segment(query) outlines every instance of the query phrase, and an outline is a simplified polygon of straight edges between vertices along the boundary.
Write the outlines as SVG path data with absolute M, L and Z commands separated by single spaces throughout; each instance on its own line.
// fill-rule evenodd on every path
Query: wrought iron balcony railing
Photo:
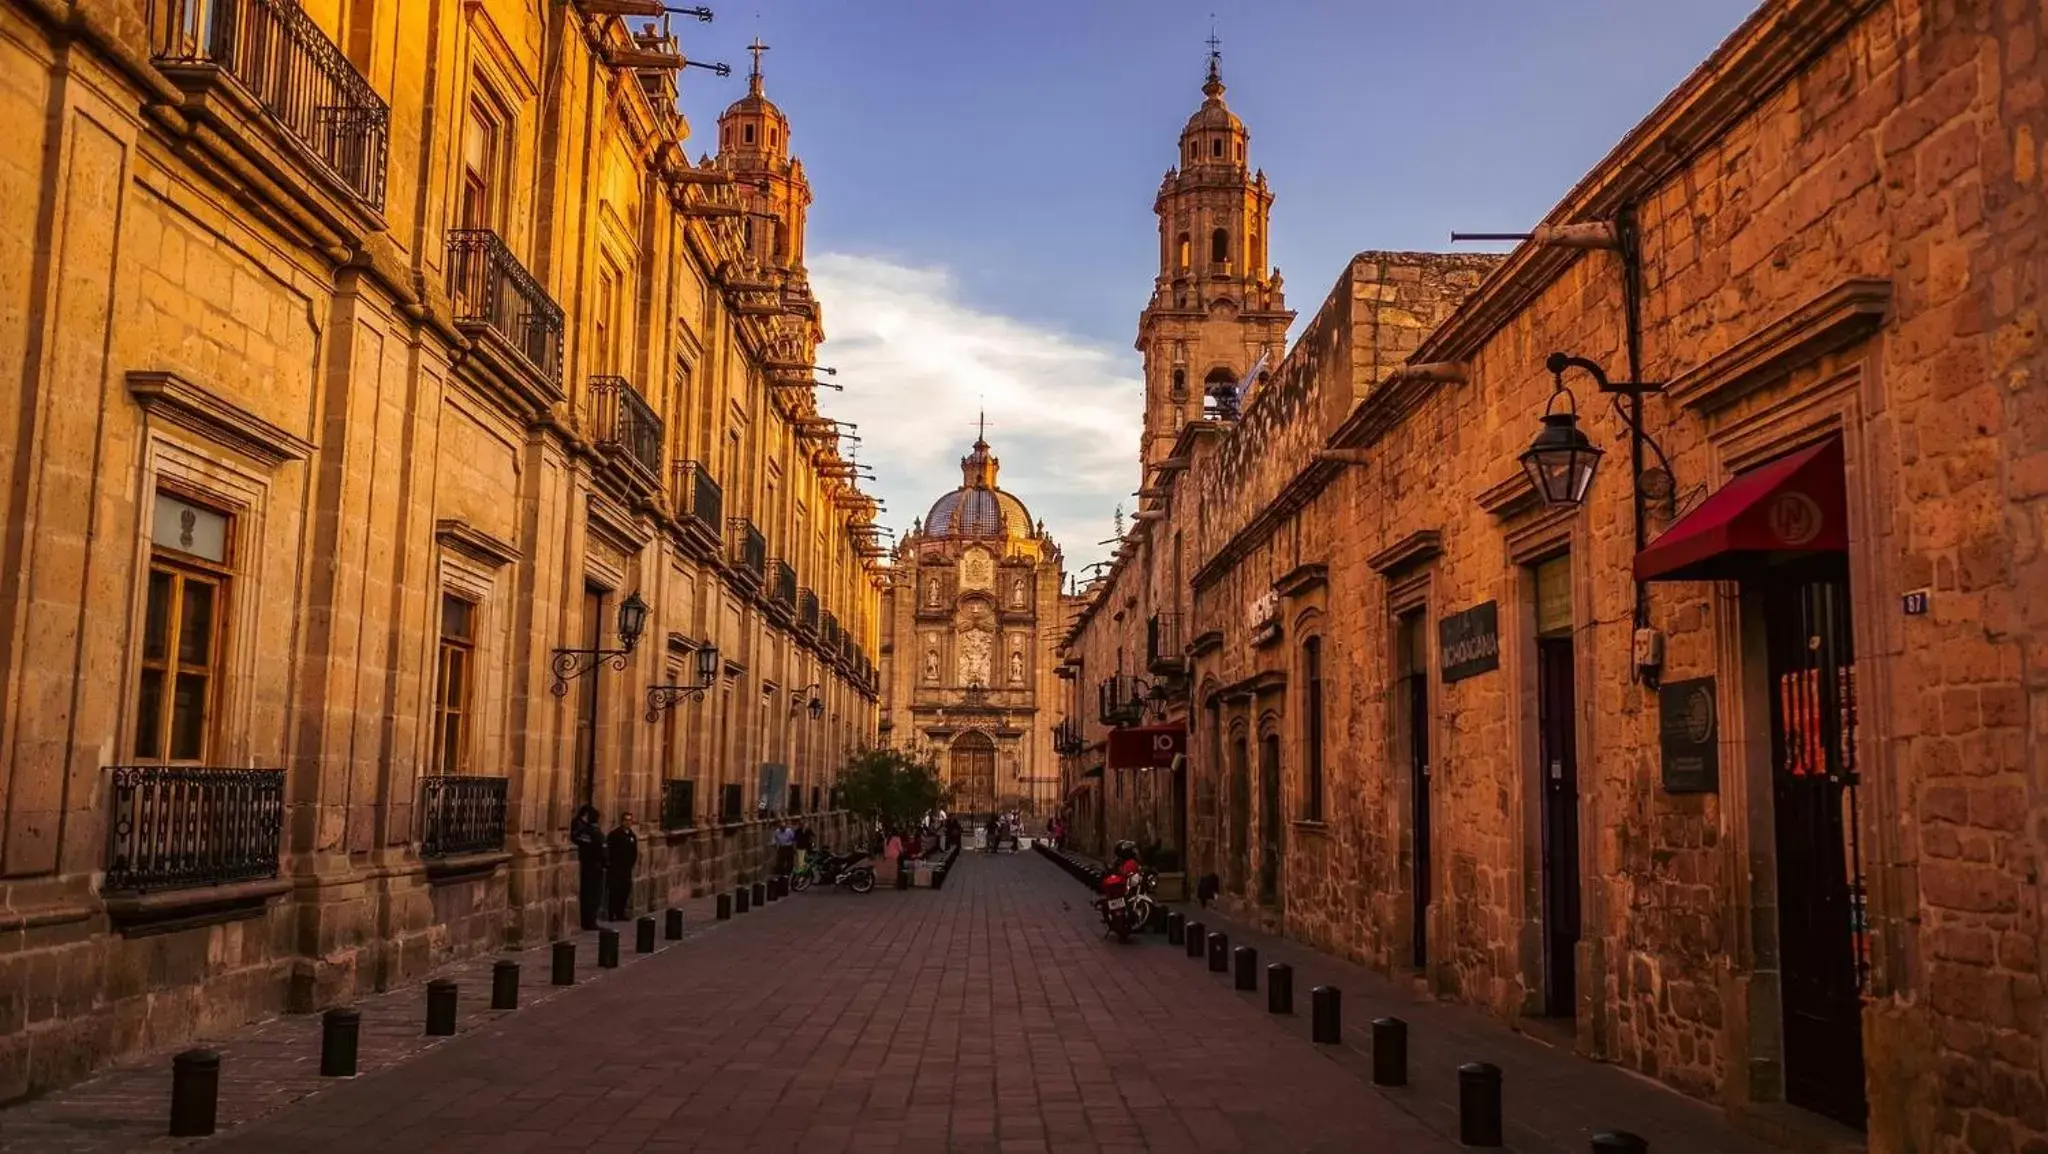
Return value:
M 738 571 L 742 578 L 758 588 L 766 581 L 766 538 L 751 521 L 745 518 L 731 518 L 728 523 L 729 531 L 728 560 Z
M 1113 727 L 1123 727 L 1137 724 L 1142 720 L 1149 701 L 1144 683 L 1133 675 L 1117 674 L 1104 679 L 1098 686 L 1098 718 L 1101 724 Z
M 1148 667 L 1153 673 L 1179 672 L 1185 665 L 1185 657 L 1181 635 L 1181 617 L 1177 614 L 1157 614 L 1148 619 L 1147 632 L 1147 651 Z
M 797 627 L 800 633 L 806 636 L 815 637 L 818 631 L 820 610 L 816 593 L 807 587 L 798 590 L 797 601 Z
M 840 627 L 836 614 L 826 610 L 822 615 L 819 636 L 820 647 L 828 654 L 836 650 L 840 634 Z
M 622 450 L 652 481 L 661 476 L 663 423 L 635 388 L 624 377 L 599 375 L 590 380 L 590 398 L 593 436 L 598 447 Z
M 791 612 L 795 609 L 798 587 L 796 574 L 792 566 L 778 557 L 769 564 L 769 589 L 772 602 Z
M 1085 741 L 1080 723 L 1077 719 L 1070 718 L 1062 721 L 1052 728 L 1055 753 L 1063 757 L 1077 756 L 1085 750 Z
M 677 518 L 717 537 L 724 523 L 722 489 L 703 464 L 695 461 L 681 461 L 676 464 L 673 475 L 675 509 Z
M 663 790 L 661 814 L 661 828 L 665 830 L 687 829 L 696 826 L 695 780 L 668 780 L 663 782 Z
M 488 328 L 510 343 L 527 363 L 559 394 L 562 380 L 563 311 L 512 254 L 501 237 L 487 229 L 455 229 L 447 233 L 449 292 L 459 326 Z
M 430 776 L 422 779 L 422 824 L 421 853 L 423 857 L 440 857 L 502 850 L 505 841 L 507 810 L 507 777 L 463 776 Z
M 388 105 L 295 0 L 151 0 L 148 8 L 153 62 L 176 83 L 214 69 L 234 78 L 310 158 L 368 207 L 381 210 L 385 194 L 389 125 Z
M 224 884 L 276 877 L 279 871 L 280 835 L 283 822 L 284 771 L 152 765 L 112 767 L 113 808 L 109 860 L 103 887 L 106 892 L 133 893 Z

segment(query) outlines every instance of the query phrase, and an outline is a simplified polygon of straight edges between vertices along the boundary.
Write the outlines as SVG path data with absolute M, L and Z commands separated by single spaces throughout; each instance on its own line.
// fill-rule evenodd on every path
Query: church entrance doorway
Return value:
M 952 792 L 951 808 L 958 813 L 977 815 L 989 814 L 995 811 L 995 778 L 996 750 L 992 738 L 978 732 L 970 732 L 958 736 L 951 748 L 948 770 L 948 784 Z

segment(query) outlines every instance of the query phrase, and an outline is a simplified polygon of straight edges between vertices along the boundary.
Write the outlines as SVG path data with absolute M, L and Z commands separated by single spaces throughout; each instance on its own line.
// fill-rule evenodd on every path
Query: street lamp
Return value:
M 1600 365 L 1583 357 L 1553 352 L 1546 360 L 1546 369 L 1554 375 L 1554 388 L 1542 418 L 1542 427 L 1528 449 L 1519 456 L 1520 462 L 1546 507 L 1573 508 L 1583 503 L 1604 451 L 1593 445 L 1579 427 L 1575 395 L 1562 383 L 1565 371 L 1576 368 L 1592 377 L 1601 393 L 1628 397 L 1638 402 L 1644 394 L 1663 391 L 1662 383 L 1610 381 Z M 1635 466 L 1634 488 L 1639 518 L 1642 499 L 1671 503 L 1675 487 L 1670 463 L 1660 445 L 1644 431 L 1636 406 L 1622 407 L 1617 400 L 1616 409 L 1632 434 L 1632 460 Z M 1643 468 L 1642 449 L 1647 446 L 1656 455 L 1659 467 Z M 1554 411 L 1559 397 L 1566 399 L 1567 412 Z
M 690 685 L 678 685 L 672 679 L 668 684 L 649 686 L 646 696 L 646 721 L 655 721 L 662 712 L 674 709 L 683 699 L 701 701 L 716 681 L 719 663 L 719 652 L 716 646 L 707 642 L 695 650 L 695 683 Z
M 636 591 L 628 596 L 619 607 L 616 626 L 620 647 L 616 649 L 596 648 L 559 648 L 553 651 L 551 666 L 554 677 L 552 693 L 558 697 L 566 695 L 569 683 L 592 671 L 601 664 L 608 664 L 615 670 L 625 670 L 627 656 L 635 649 L 645 627 L 648 607 Z
M 821 688 L 820 683 L 814 682 L 806 686 L 792 691 L 791 713 L 795 713 L 799 703 L 804 701 L 808 696 L 807 712 L 812 721 L 818 720 L 824 712 L 824 704 L 815 692 Z

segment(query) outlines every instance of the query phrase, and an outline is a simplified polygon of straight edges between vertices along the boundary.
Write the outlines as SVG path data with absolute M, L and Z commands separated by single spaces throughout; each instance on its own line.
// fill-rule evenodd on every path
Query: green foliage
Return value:
M 904 829 L 941 805 L 947 797 L 935 767 L 905 751 L 889 749 L 871 749 L 853 755 L 837 781 L 841 807 L 865 821 L 879 821 L 893 829 Z

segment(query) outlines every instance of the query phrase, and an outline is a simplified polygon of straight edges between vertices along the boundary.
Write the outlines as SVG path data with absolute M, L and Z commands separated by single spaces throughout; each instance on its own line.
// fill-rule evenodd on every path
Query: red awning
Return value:
M 1847 549 L 1846 507 L 1842 449 L 1839 440 L 1833 439 L 1739 473 L 1637 555 L 1633 569 L 1637 580 L 1729 580 L 1758 575 L 1763 562 Z
M 1183 724 L 1175 723 L 1113 730 L 1109 733 L 1107 763 L 1110 768 L 1170 768 L 1175 756 L 1185 751 L 1186 731 Z

